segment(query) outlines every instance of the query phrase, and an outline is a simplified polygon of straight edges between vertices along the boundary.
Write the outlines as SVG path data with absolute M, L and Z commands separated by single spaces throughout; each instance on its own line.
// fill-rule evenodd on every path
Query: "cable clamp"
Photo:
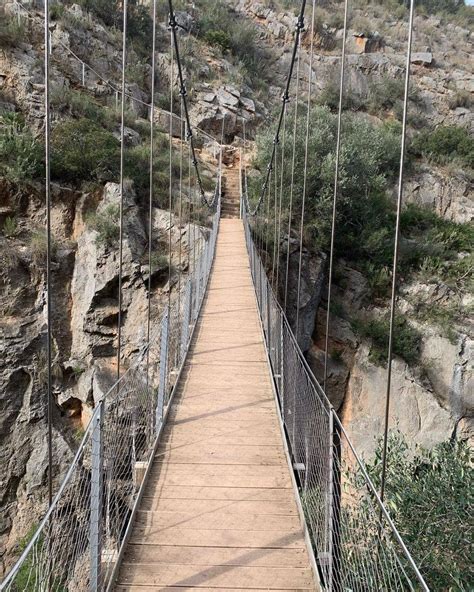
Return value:
M 180 96 L 184 98 L 185 97 L 187 96 L 187 90 L 185 84 L 181 85 L 179 92 Z
M 303 30 L 305 26 L 304 19 L 304 15 L 300 15 L 300 16 L 297 21 L 296 25 L 296 29 L 297 31 L 301 31 Z
M 169 28 L 173 30 L 177 28 L 177 25 L 175 15 L 176 14 L 172 13 L 169 18 Z

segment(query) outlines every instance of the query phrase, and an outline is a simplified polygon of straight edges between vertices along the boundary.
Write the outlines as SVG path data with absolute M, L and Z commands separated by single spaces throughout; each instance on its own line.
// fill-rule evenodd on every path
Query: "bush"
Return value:
M 470 109 L 474 106 L 474 100 L 472 96 L 472 93 L 466 90 L 458 90 L 454 95 L 454 96 L 449 99 L 449 106 L 451 109 L 455 109 L 459 107 L 462 107 Z
M 22 183 L 36 178 L 41 175 L 43 164 L 43 147 L 35 138 L 27 126 L 22 116 L 18 114 L 6 114 L 0 116 L 0 173 L 15 183 Z
M 229 34 L 227 32 L 220 30 L 211 30 L 206 32 L 205 37 L 206 42 L 210 44 L 210 45 L 214 45 L 220 47 L 222 51 L 229 50 L 231 46 Z
M 87 119 L 83 118 L 78 120 L 71 120 L 63 121 L 56 125 L 52 132 L 51 139 L 51 149 L 52 153 L 51 168 L 52 177 L 73 183 L 79 183 L 86 180 L 95 179 L 106 181 L 113 179 L 117 175 L 119 168 L 119 142 L 112 134 Z
M 472 510 L 474 502 L 474 472 L 472 462 L 472 451 L 467 442 L 451 441 L 438 444 L 431 450 L 410 447 L 401 433 L 393 432 L 389 438 L 387 471 L 386 504 L 403 539 L 431 590 L 468 592 L 473 589 L 473 580 L 470 572 L 472 544 L 471 536 Z M 382 468 L 382 444 L 380 441 L 373 461 L 365 465 L 378 490 L 380 486 Z
M 33 264 L 40 269 L 45 269 L 47 261 L 47 235 L 45 230 L 41 229 L 32 232 L 30 238 L 30 246 Z M 53 237 L 51 240 L 51 258 L 54 259 L 57 252 L 57 244 Z
M 4 236 L 8 237 L 12 237 L 16 235 L 18 228 L 17 223 L 15 219 L 11 217 L 7 217 L 4 222 L 3 228 L 3 232 Z
M 98 245 L 103 245 L 107 247 L 113 246 L 119 238 L 119 215 L 120 213 L 119 206 L 114 204 L 109 204 L 103 211 L 92 214 L 87 217 L 86 221 L 89 227 L 97 232 L 96 243 Z
M 0 47 L 9 49 L 18 45 L 25 37 L 25 28 L 21 20 L 20 23 L 16 16 L 2 15 L 2 19 L 0 21 Z
M 381 365 L 385 365 L 388 357 L 388 342 L 390 322 L 388 318 L 367 320 L 357 319 L 353 320 L 352 325 L 355 331 L 363 337 L 371 339 L 372 343 L 372 347 L 370 353 L 370 358 L 373 363 Z M 393 335 L 393 353 L 406 361 L 409 365 L 415 365 L 419 360 L 421 340 L 421 334 L 404 319 L 396 316 Z
M 152 21 L 149 11 L 146 6 L 139 4 L 138 0 L 129 0 L 127 20 L 127 28 L 128 34 L 134 43 L 134 48 L 139 52 L 146 55 L 149 51 L 149 45 L 152 35 Z M 122 4 L 121 0 L 80 0 L 79 4 L 87 10 L 103 21 L 105 25 L 122 29 L 123 25 L 123 19 Z
M 400 140 L 400 125 L 397 121 L 376 126 L 349 113 L 344 113 L 342 122 L 343 140 L 341 146 L 336 228 L 335 256 L 344 258 L 366 275 L 375 297 L 382 297 L 388 294 L 393 259 L 395 216 L 394 201 L 387 196 L 387 189 L 397 177 L 399 166 Z M 460 280 L 461 274 L 456 271 L 459 251 L 470 252 L 474 243 L 474 231 L 470 225 L 445 221 L 434 212 L 409 204 L 402 213 L 399 268 L 403 275 L 418 271 L 427 259 L 444 259 L 443 277 L 452 282 Z M 309 140 L 309 159 L 306 183 L 305 244 L 310 250 L 329 249 L 334 181 L 337 116 L 326 108 L 318 107 L 312 110 Z M 306 111 L 302 109 L 297 122 L 296 162 L 293 193 L 293 228 L 299 228 L 302 197 L 302 185 L 305 141 Z M 256 167 L 264 174 L 273 146 L 273 129 L 268 129 L 257 137 Z M 292 175 L 291 166 L 286 166 L 283 172 L 283 218 L 287 217 Z M 261 176 L 249 180 L 249 194 L 254 202 L 260 194 L 262 180 Z M 278 148 L 277 173 L 281 175 L 280 164 L 281 152 Z M 270 218 L 273 214 L 274 203 L 270 199 Z M 254 231 L 262 235 L 261 229 L 255 226 Z M 290 152 L 288 147 L 285 154 L 288 160 Z M 289 112 L 289 121 L 294 116 Z
M 443 163 L 457 159 L 469 167 L 474 168 L 474 139 L 467 129 L 457 126 L 452 125 L 450 126 L 439 126 L 433 131 L 427 131 L 419 133 L 413 140 L 411 144 L 411 150 L 414 155 L 430 158 L 436 162 Z
M 399 127 L 391 125 L 375 126 L 348 113 L 343 116 L 344 141 L 341 146 L 338 206 L 338 255 L 349 255 L 354 259 L 370 257 L 378 260 L 382 253 L 369 252 L 365 245 L 369 236 L 381 228 L 388 228 L 393 221 L 393 211 L 384 193 L 389 182 L 394 179 L 398 169 L 399 149 Z M 313 108 L 310 125 L 309 148 L 310 159 L 307 173 L 306 228 L 309 243 L 315 248 L 328 248 L 331 228 L 335 157 L 334 153 L 337 128 L 337 116 L 324 107 Z M 303 170 L 306 128 L 306 114 L 303 108 L 297 119 L 296 165 L 294 199 L 295 225 L 301 207 Z M 273 146 L 273 129 L 268 129 L 257 138 L 258 153 L 256 165 L 261 171 L 265 171 Z M 291 182 L 291 167 L 286 167 L 283 173 L 284 204 L 287 208 Z M 250 182 L 250 193 L 256 196 L 260 190 L 261 178 Z M 382 261 L 387 262 L 385 254 Z M 293 117 L 290 111 L 289 120 Z
M 137 197 L 143 202 L 147 202 L 149 195 L 150 180 L 149 176 L 150 152 L 149 144 L 147 143 L 126 149 L 124 171 L 126 177 L 133 181 Z M 154 171 L 153 184 L 154 202 L 158 204 L 163 193 L 168 193 L 169 185 L 169 163 L 168 140 L 164 134 L 157 134 L 155 139 L 154 160 Z M 172 176 L 175 180 L 179 175 L 180 169 L 180 162 L 179 157 L 174 150 L 172 162 Z
M 267 74 L 262 64 L 268 54 L 258 41 L 258 32 L 254 24 L 241 18 L 234 12 L 221 0 L 214 2 L 207 0 L 201 0 L 199 4 L 200 14 L 198 21 L 198 35 L 209 43 L 220 46 L 223 50 L 228 50 L 243 67 L 250 82 L 256 84 L 266 79 Z

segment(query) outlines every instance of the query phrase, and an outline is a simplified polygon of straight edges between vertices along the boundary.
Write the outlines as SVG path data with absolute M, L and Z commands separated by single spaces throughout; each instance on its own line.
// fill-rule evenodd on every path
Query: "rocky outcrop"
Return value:
M 218 138 L 223 134 L 225 143 L 231 143 L 236 135 L 243 136 L 245 127 L 245 132 L 248 138 L 254 137 L 256 127 L 262 120 L 261 112 L 257 112 L 256 104 L 254 100 L 243 95 L 237 88 L 227 85 L 223 87 L 214 87 L 210 84 L 204 84 L 199 87 L 191 112 L 192 124 Z
M 405 195 L 407 200 L 422 206 L 430 207 L 443 217 L 461 223 L 472 222 L 474 218 L 474 197 L 473 184 L 461 170 L 456 174 L 447 174 L 442 169 L 423 166 L 420 171 L 414 174 L 407 182 L 405 188 Z
M 280 274 L 281 282 L 285 281 L 288 285 L 287 304 L 287 317 L 294 331 L 298 323 L 297 339 L 302 351 L 306 352 L 311 346 L 316 317 L 326 276 L 326 263 L 327 257 L 323 252 L 314 257 L 304 248 L 301 257 L 301 280 L 298 282 L 299 266 L 299 242 L 293 238 L 290 242 L 290 251 L 288 279 L 283 278 L 284 274 Z M 286 251 L 282 256 L 281 269 L 286 268 Z M 284 293 L 285 286 L 282 282 L 279 292 Z
M 414 375 L 403 361 L 395 359 L 393 363 L 390 409 L 390 428 L 398 429 L 407 436 L 409 441 L 428 447 L 446 440 L 452 435 L 456 422 L 448 410 L 442 407 L 432 394 Z M 357 352 L 349 381 L 341 416 L 359 453 L 368 458 L 373 454 L 379 437 L 383 436 L 385 409 L 385 398 L 387 374 L 386 369 L 376 366 L 369 361 L 369 346 L 363 345 Z

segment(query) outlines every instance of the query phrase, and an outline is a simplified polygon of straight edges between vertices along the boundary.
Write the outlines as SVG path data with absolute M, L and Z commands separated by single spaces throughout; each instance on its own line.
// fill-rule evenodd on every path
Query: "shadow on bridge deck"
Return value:
M 199 588 L 203 590 L 314 590 L 315 586 L 279 425 L 249 267 L 242 221 L 237 219 L 221 220 L 214 266 L 207 295 L 198 324 L 186 368 L 155 459 L 121 568 L 116 587 L 117 592 L 133 592 Z

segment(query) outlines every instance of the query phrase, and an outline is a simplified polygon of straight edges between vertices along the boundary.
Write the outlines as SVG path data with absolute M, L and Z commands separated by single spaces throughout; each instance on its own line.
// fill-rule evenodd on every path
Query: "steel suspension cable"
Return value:
M 180 90 L 179 92 L 183 99 L 184 114 L 186 122 L 188 139 L 192 155 L 192 164 L 193 164 L 202 202 L 206 204 L 209 208 L 213 207 L 215 199 L 214 199 L 209 203 L 206 198 L 199 169 L 194 142 L 194 137 L 190 119 L 187 101 L 187 92 L 182 67 L 177 34 L 177 25 L 172 0 L 168 0 L 169 12 L 169 21 L 176 60 L 178 72 Z
M 393 339 L 395 319 L 396 295 L 397 290 L 398 268 L 400 233 L 400 225 L 401 211 L 403 196 L 404 172 L 406 145 L 406 135 L 410 71 L 413 29 L 414 7 L 414 0 L 410 0 L 407 49 L 402 123 L 399 176 L 398 183 L 397 206 L 394 246 L 392 281 L 389 337 L 388 350 L 388 361 L 386 397 L 384 427 L 381 484 L 380 497 L 383 503 L 385 493 L 388 445 L 389 416 L 390 410 L 391 382 L 393 357 Z
M 328 358 L 329 333 L 330 329 L 330 316 L 332 292 L 332 284 L 334 257 L 335 236 L 337 207 L 337 202 L 339 183 L 340 150 L 341 142 L 342 114 L 346 54 L 346 43 L 348 12 L 348 0 L 345 0 L 344 7 L 343 36 L 342 43 L 339 94 L 336 148 L 333 201 L 329 264 L 328 281 L 328 292 L 326 322 L 325 349 L 324 363 L 323 382 L 322 387 L 326 391 L 327 384 Z
M 282 143 L 281 154 L 280 187 L 279 205 L 278 220 L 278 235 L 277 254 L 276 277 L 276 292 L 278 298 L 279 288 L 279 281 L 280 259 L 281 226 L 282 210 L 283 192 L 285 155 L 286 132 L 287 110 L 288 100 L 285 105 L 285 108 L 283 120 L 283 126 Z
M 299 313 L 301 289 L 302 260 L 303 250 L 303 243 L 305 208 L 307 184 L 308 150 L 310 125 L 312 89 L 312 72 L 314 45 L 314 34 L 315 0 L 313 0 L 312 7 L 311 41 L 310 48 L 310 58 L 308 70 L 309 73 L 307 107 L 305 146 L 305 150 L 303 174 L 302 206 L 301 210 L 300 229 L 299 257 L 298 272 L 297 302 L 296 307 L 296 329 L 295 334 L 297 340 L 299 333 L 299 321 L 300 317 Z
M 126 96 L 125 92 L 126 80 L 127 39 L 127 22 L 128 0 L 124 0 L 123 5 L 123 27 L 122 50 L 122 89 L 121 112 L 120 151 L 120 180 L 119 185 L 120 189 L 119 224 L 119 271 L 118 294 L 118 334 L 117 357 L 117 379 L 120 379 L 121 347 L 122 304 L 123 263 L 123 242 L 124 198 L 124 166 L 125 144 L 125 104 Z
M 289 69 L 284 92 L 282 96 L 282 105 L 278 120 L 277 129 L 274 137 L 272 153 L 267 168 L 266 176 L 261 190 L 259 199 L 254 209 L 250 210 L 249 205 L 247 200 L 247 209 L 250 215 L 254 216 L 259 209 L 269 182 L 271 173 L 273 168 L 276 154 L 276 147 L 279 143 L 280 133 L 283 122 L 284 113 L 289 97 L 289 91 L 301 35 L 304 28 L 304 16 L 306 5 L 306 0 L 302 0 L 300 11 L 298 17 L 296 27 L 296 32 Z
M 285 280 L 284 303 L 284 312 L 287 313 L 288 282 L 289 278 L 290 247 L 291 239 L 293 204 L 296 155 L 296 143 L 298 118 L 299 96 L 300 70 L 300 48 L 299 46 L 297 57 L 296 78 L 295 99 L 294 114 L 293 131 L 292 154 L 291 176 L 290 185 L 290 197 L 289 206 L 288 227 L 287 250 Z
M 171 284 L 172 262 L 172 204 L 173 182 L 172 172 L 173 156 L 173 117 L 170 115 L 169 123 L 169 191 L 168 200 L 169 218 L 168 241 L 168 309 L 170 312 L 171 306 Z M 173 33 L 170 29 L 170 114 L 174 113 L 173 112 L 174 100 L 173 90 L 174 84 L 174 56 Z M 171 322 L 171 315 L 169 319 Z
M 274 189 L 273 212 L 273 244 L 272 267 L 272 275 L 271 280 L 272 288 L 275 289 L 276 263 L 276 257 L 277 249 L 276 245 L 277 239 L 277 216 L 278 194 L 279 179 L 278 170 L 278 145 L 275 150 L 275 156 L 273 176 L 274 178 Z
M 150 379 L 150 374 L 149 370 L 150 360 L 150 343 L 151 321 L 152 276 L 152 259 L 153 237 L 153 208 L 154 178 L 154 119 L 155 113 L 154 109 L 155 95 L 156 38 L 157 0 L 153 0 L 153 15 L 152 38 L 151 83 L 150 125 L 150 149 L 149 172 L 149 214 L 148 241 L 148 263 L 149 267 L 148 288 L 147 334 L 147 384 L 149 387 Z
M 182 198 L 183 190 L 182 186 L 183 182 L 183 173 L 184 151 L 184 123 L 181 118 L 180 127 L 180 167 L 179 190 L 178 215 L 179 246 L 178 255 L 178 326 L 180 326 L 181 304 L 181 281 L 182 269 L 181 271 L 182 263 Z M 182 100 L 181 98 L 180 106 L 181 116 L 183 108 Z
M 52 251 L 51 228 L 51 198 L 50 133 L 51 118 L 50 109 L 50 62 L 49 45 L 50 41 L 49 20 L 49 0 L 45 0 L 44 7 L 44 75 L 45 88 L 44 95 L 45 121 L 45 189 L 46 227 L 46 302 L 47 324 L 47 341 L 46 345 L 47 355 L 47 420 L 48 442 L 48 502 L 50 506 L 53 498 L 53 445 L 52 428 L 53 416 L 52 371 L 52 276 L 51 261 Z

